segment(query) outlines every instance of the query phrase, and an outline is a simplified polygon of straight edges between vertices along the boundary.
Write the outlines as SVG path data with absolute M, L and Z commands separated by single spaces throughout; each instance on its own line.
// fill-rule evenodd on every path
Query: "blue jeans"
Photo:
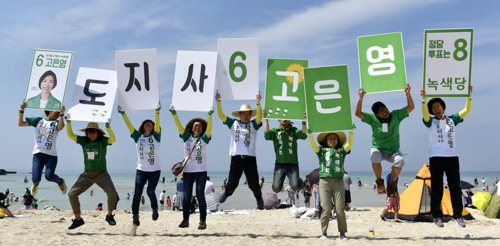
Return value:
M 275 165 L 273 181 L 272 188 L 275 193 L 279 193 L 282 190 L 285 177 L 288 177 L 289 182 L 291 188 L 295 191 L 299 191 L 304 188 L 304 182 L 300 179 L 299 174 L 299 169 L 298 164 L 292 164 L 276 163 Z
M 207 172 L 184 173 L 183 176 L 184 195 L 183 204 L 183 220 L 189 220 L 190 212 L 190 207 L 193 190 L 193 185 L 196 181 L 196 197 L 198 202 L 200 214 L 200 221 L 206 221 L 207 210 L 205 196 L 205 188 L 207 177 Z
M 62 179 L 54 173 L 57 165 L 58 157 L 49 155 L 44 153 L 37 153 L 33 155 L 32 168 L 32 181 L 35 186 L 38 186 L 41 180 L 42 172 L 45 166 L 45 177 L 47 181 L 54 182 L 58 184 L 62 184 Z
M 144 187 L 147 181 L 148 184 L 147 189 L 147 194 L 150 199 L 152 209 L 158 209 L 158 204 L 155 192 L 158 183 L 160 178 L 161 171 L 145 172 L 137 169 L 136 173 L 135 186 L 133 199 L 132 204 L 132 214 L 139 214 L 139 206 Z

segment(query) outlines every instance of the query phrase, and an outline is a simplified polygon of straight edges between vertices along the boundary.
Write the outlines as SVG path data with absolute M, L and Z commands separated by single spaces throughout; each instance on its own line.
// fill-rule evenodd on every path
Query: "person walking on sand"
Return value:
M 261 188 L 259 185 L 259 176 L 257 164 L 256 153 L 257 130 L 262 126 L 262 111 L 260 103 L 261 98 L 260 91 L 256 96 L 256 110 L 251 109 L 250 105 L 246 104 L 241 105 L 240 109 L 232 113 L 233 116 L 240 119 L 234 119 L 226 116 L 223 111 L 220 95 L 217 91 L 216 97 L 218 116 L 226 126 L 230 129 L 231 133 L 230 151 L 231 161 L 228 181 L 224 191 L 220 198 L 220 203 L 224 203 L 228 197 L 232 195 L 237 187 L 243 171 L 248 181 L 248 186 L 252 191 L 257 202 L 257 207 L 260 211 L 264 209 L 264 205 Z M 256 115 L 256 119 L 251 120 L 251 118 Z
M 345 211 L 349 211 L 350 209 L 351 198 L 350 185 L 352 185 L 352 181 L 350 177 L 347 172 L 344 172 L 343 178 L 345 191 Z
M 18 121 L 18 126 L 23 127 L 31 126 L 35 127 L 35 134 L 34 139 L 35 144 L 33 152 L 32 165 L 32 178 L 31 195 L 36 196 L 38 189 L 44 168 L 45 168 L 45 180 L 58 184 L 60 190 L 62 194 L 66 194 L 67 190 L 67 187 L 64 179 L 55 174 L 58 158 L 56 144 L 59 132 L 65 127 L 63 116 L 65 111 L 65 106 L 61 107 L 60 111 L 45 111 L 46 118 L 38 117 L 27 117 L 23 119 L 26 103 L 24 100 L 19 108 Z
M 407 98 L 407 106 L 393 111 L 389 111 L 385 104 L 379 101 L 374 103 L 371 108 L 373 113 L 368 113 L 362 112 L 362 105 L 365 92 L 362 88 L 358 90 L 359 99 L 356 108 L 355 114 L 363 122 L 370 125 L 372 129 L 372 146 L 370 156 L 374 173 L 376 177 L 377 192 L 380 194 L 386 193 L 389 195 L 394 195 L 394 189 L 395 181 L 398 177 L 405 163 L 402 152 L 400 150 L 400 136 L 399 129 L 401 121 L 408 117 L 414 108 L 414 103 L 411 94 L 411 87 L 407 83 L 404 90 Z M 382 167 L 381 162 L 384 160 L 393 164 L 391 180 L 387 180 L 387 190 L 384 186 L 384 181 L 381 177 L 382 173 Z
M 431 188 L 431 212 L 436 226 L 443 227 L 441 204 L 443 195 L 443 190 L 440 184 L 443 184 L 443 175 L 446 174 L 453 211 L 453 221 L 460 227 L 466 227 L 462 214 L 463 209 L 462 204 L 462 196 L 459 159 L 457 145 L 455 138 L 457 131 L 456 127 L 469 113 L 471 109 L 471 97 L 466 98 L 465 108 L 459 112 L 448 116 L 445 114 L 446 106 L 445 102 L 440 98 L 433 98 L 426 104 L 425 91 L 422 89 L 420 93 L 422 97 L 422 106 L 423 122 L 428 129 L 429 133 L 429 167 L 431 175 L 431 182 L 434 188 Z M 472 93 L 472 86 L 469 86 L 469 93 Z
M 170 110 L 175 124 L 178 130 L 180 138 L 184 141 L 184 154 L 187 160 L 183 170 L 183 184 L 184 198 L 182 206 L 183 208 L 183 219 L 179 225 L 180 228 L 185 228 L 189 227 L 189 222 L 191 203 L 191 197 L 193 197 L 193 186 L 196 182 L 195 190 L 196 196 L 198 199 L 200 215 L 200 219 L 198 229 L 202 230 L 206 229 L 206 217 L 207 213 L 205 195 L 205 187 L 207 179 L 207 155 L 208 145 L 211 139 L 212 127 L 212 121 L 213 107 L 209 107 L 207 120 L 196 118 L 192 119 L 183 127 L 180 121 L 173 105 L 171 105 Z
M 344 166 L 345 156 L 350 153 L 353 143 L 355 125 L 349 133 L 348 141 L 344 132 L 328 132 L 319 134 L 317 138 L 319 148 L 316 144 L 310 130 L 308 129 L 309 140 L 313 151 L 317 154 L 319 161 L 319 175 L 320 179 L 319 183 L 320 189 L 321 205 L 322 211 L 320 217 L 322 233 L 321 239 L 326 239 L 330 216 L 332 209 L 332 198 L 334 199 L 336 214 L 337 212 L 337 224 L 340 235 L 340 239 L 345 240 L 346 238 L 347 226 L 345 212 L 345 192 L 343 176 L 344 176 Z
M 400 198 L 397 186 L 398 179 L 396 179 L 396 183 L 394 195 L 388 196 L 390 195 L 387 196 L 386 201 L 386 205 L 381 214 L 380 217 L 383 221 L 386 221 L 386 216 L 385 218 L 386 213 L 390 210 L 394 210 L 394 221 L 397 222 L 401 222 L 398 217 L 399 216 L 400 202 Z M 391 180 L 391 173 L 390 173 L 386 176 L 386 180 Z
M 107 164 L 106 160 L 107 146 L 113 144 L 116 140 L 114 133 L 110 126 L 111 119 L 107 120 L 106 129 L 109 134 L 109 138 L 104 136 L 105 133 L 96 122 L 89 122 L 86 128 L 79 130 L 86 133 L 84 136 L 78 136 L 73 133 L 72 126 L 69 113 L 66 117 L 67 125 L 67 134 L 70 139 L 82 146 L 84 158 L 84 172 L 80 174 L 73 186 L 68 193 L 69 200 L 75 217 L 68 229 L 74 229 L 86 224 L 81 216 L 79 197 L 82 193 L 89 189 L 93 184 L 97 184 L 107 195 L 107 203 L 108 211 L 105 219 L 108 224 L 112 226 L 117 225 L 112 211 L 116 209 L 117 197 L 117 192 L 110 175 L 107 171 Z
M 302 121 L 302 129 L 295 128 L 290 120 L 279 120 L 280 126 L 270 129 L 269 124 L 269 120 L 265 118 L 264 129 L 264 138 L 269 141 L 273 141 L 274 151 L 276 156 L 275 161 L 272 189 L 275 193 L 279 193 L 282 190 L 285 177 L 288 178 L 290 187 L 296 192 L 302 190 L 304 186 L 304 182 L 300 179 L 299 174 L 298 149 L 298 145 L 297 143 L 299 139 L 305 140 L 307 137 L 306 133 L 307 127 L 306 120 Z M 304 112 L 304 118 L 307 116 Z
M 142 193 L 147 182 L 147 187 L 146 192 L 150 200 L 152 211 L 152 220 L 155 221 L 159 218 L 158 207 L 158 203 L 155 191 L 159 181 L 161 174 L 160 149 L 161 135 L 160 116 L 161 105 L 159 101 L 155 113 L 155 121 L 147 119 L 142 122 L 138 130 L 134 128 L 127 115 L 119 105 L 118 107 L 118 111 L 121 115 L 131 135 L 130 135 L 136 144 L 136 151 L 138 159 L 136 164 L 137 168 L 135 178 L 135 183 L 134 194 L 132 202 L 132 213 L 133 225 L 138 226 L 140 225 L 139 211 L 140 203 L 144 204 Z

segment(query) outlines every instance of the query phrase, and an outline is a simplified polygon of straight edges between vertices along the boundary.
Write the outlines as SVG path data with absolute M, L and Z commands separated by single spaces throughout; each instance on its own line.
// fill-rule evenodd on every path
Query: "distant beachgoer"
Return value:
M 349 211 L 350 209 L 350 203 L 352 202 L 351 198 L 350 185 L 352 185 L 352 181 L 350 177 L 347 172 L 346 173 L 344 169 L 344 174 L 343 178 L 345 190 L 345 211 Z
M 68 193 L 69 199 L 75 218 L 68 229 L 74 229 L 81 226 L 85 223 L 81 215 L 79 196 L 94 184 L 96 184 L 107 194 L 107 203 L 108 211 L 105 219 L 108 224 L 112 226 L 117 225 L 112 211 L 116 209 L 117 197 L 117 192 L 110 175 L 107 171 L 107 164 L 106 160 L 107 146 L 112 145 L 116 140 L 114 133 L 110 126 L 111 118 L 106 124 L 106 129 L 109 134 L 109 138 L 104 136 L 105 132 L 99 128 L 98 123 L 92 122 L 88 123 L 87 127 L 79 131 L 85 132 L 85 136 L 78 136 L 73 133 L 72 124 L 70 120 L 70 115 L 67 115 L 67 134 L 70 139 L 82 146 L 84 157 L 84 172 L 80 175 L 75 183 Z
M 93 196 L 94 192 L 93 188 L 92 190 L 91 188 L 90 195 L 91 196 Z
M 457 143 L 455 139 L 456 127 L 469 113 L 471 109 L 471 97 L 467 97 L 465 108 L 458 113 L 447 116 L 445 115 L 446 106 L 445 102 L 440 98 L 433 98 L 427 104 L 425 96 L 425 92 L 423 89 L 419 92 L 422 97 L 422 108 L 423 122 L 428 129 L 429 133 L 429 165 L 432 184 L 442 184 L 444 174 L 446 174 L 448 183 L 453 211 L 453 220 L 458 226 L 462 228 L 466 226 L 462 213 L 462 196 L 459 159 L 458 154 Z M 443 189 L 438 188 L 436 189 L 431 189 L 431 212 L 436 226 L 440 227 L 444 226 L 442 221 L 443 213 L 441 209 L 441 204 L 443 196 Z M 469 93 L 472 93 L 473 88 L 469 85 Z
M 181 211 L 183 211 L 183 201 L 185 197 L 184 192 L 183 177 L 183 173 L 181 173 L 180 176 L 179 180 L 177 181 L 176 186 L 177 190 L 176 195 L 174 200 L 178 210 Z
M 206 217 L 207 213 L 205 195 L 205 186 L 207 182 L 207 175 L 208 165 L 207 157 L 208 145 L 211 140 L 212 132 L 212 122 L 213 106 L 208 109 L 207 121 L 201 118 L 193 118 L 183 127 L 175 110 L 174 105 L 173 104 L 170 108 L 174 122 L 184 143 L 184 155 L 187 159 L 183 172 L 183 191 L 186 199 L 183 202 L 183 219 L 179 225 L 180 228 L 185 228 L 189 227 L 190 208 L 191 200 L 189 199 L 193 194 L 193 187 L 195 184 L 195 192 L 198 199 L 198 203 L 200 207 L 200 219 L 198 229 L 202 230 L 206 229 Z
M 5 215 L 8 217 L 15 217 L 9 209 L 8 210 L 9 205 L 8 205 L 3 202 L 4 200 L 9 199 L 4 194 L 0 192 L 0 208 L 2 208 L 4 212 L 4 216 Z
M 357 179 L 357 184 L 360 188 L 362 186 L 362 182 L 358 177 Z
M 485 186 L 486 184 L 485 178 L 482 178 L 482 185 Z
M 38 186 L 41 180 L 42 173 L 45 167 L 45 180 L 58 184 L 62 194 L 66 194 L 67 188 L 65 181 L 57 175 L 55 173 L 58 159 L 56 146 L 56 142 L 59 133 L 65 126 L 63 117 L 65 110 L 64 106 L 58 111 L 45 111 L 46 118 L 38 117 L 27 117 L 23 120 L 24 110 L 27 102 L 23 101 L 19 110 L 18 121 L 18 126 L 23 127 L 31 126 L 35 127 L 35 144 L 33 152 L 32 173 L 32 180 L 31 195 L 36 195 Z
M 159 101 L 155 113 L 155 121 L 148 119 L 144 120 L 138 129 L 136 130 L 130 121 L 125 111 L 118 105 L 118 111 L 121 115 L 136 145 L 136 151 L 138 159 L 135 178 L 134 197 L 133 195 L 132 207 L 133 225 L 140 226 L 139 211 L 139 201 L 144 205 L 145 203 L 144 196 L 142 196 L 144 188 L 147 182 L 146 193 L 150 200 L 152 211 L 152 220 L 155 221 L 159 218 L 158 207 L 158 203 L 155 191 L 159 181 L 161 172 L 160 155 L 161 130 L 160 123 L 160 115 L 161 105 Z
M 322 213 L 320 218 L 322 231 L 322 239 L 327 238 L 327 233 L 332 207 L 332 198 L 334 199 L 337 224 L 340 235 L 340 239 L 346 240 L 347 226 L 345 212 L 345 201 L 344 172 L 345 174 L 344 165 L 345 157 L 349 154 L 353 144 L 355 125 L 350 132 L 348 141 L 344 132 L 328 132 L 319 134 L 317 140 L 320 147 L 317 146 L 309 128 L 308 130 L 309 140 L 313 151 L 317 154 L 319 161 L 319 181 Z
M 205 186 L 205 195 L 207 195 L 211 193 L 215 193 L 215 188 L 213 182 L 210 181 L 210 177 L 208 175 L 207 178 Z
M 172 201 L 172 211 L 175 211 L 176 209 L 179 210 L 177 199 L 178 192 L 175 192 L 177 193 L 173 196 Z
M 312 187 L 309 181 L 308 176 L 310 175 L 306 175 L 306 177 L 304 183 L 304 187 L 303 191 L 305 207 L 308 208 L 310 207 L 310 201 L 312 194 Z
M 160 194 L 159 198 L 159 202 L 162 209 L 163 209 L 165 200 L 165 192 L 167 191 L 163 190 Z
M 97 211 L 102 211 L 103 209 L 103 204 L 101 203 L 99 203 L 95 209 Z
M 171 196 L 167 196 L 166 201 L 167 206 L 167 210 L 171 210 L 172 206 L 172 201 L 170 197 Z
M 380 216 L 380 218 L 384 221 L 386 220 L 385 216 L 386 214 L 389 210 L 393 210 L 394 214 L 394 221 L 397 222 L 401 222 L 398 218 L 399 214 L 400 204 L 400 198 L 397 187 L 398 178 L 396 181 L 395 191 L 394 195 L 390 196 L 388 195 L 386 199 L 386 205 L 382 212 Z M 391 180 L 391 173 L 390 173 L 386 176 L 386 180 Z
M 474 179 L 474 186 L 477 187 L 478 185 L 478 181 L 476 176 Z
M 370 124 L 372 131 L 372 146 L 370 156 L 372 166 L 376 179 L 377 190 L 378 194 L 388 193 L 390 195 L 394 194 L 394 189 L 395 181 L 398 177 L 405 163 L 404 161 L 403 154 L 400 150 L 400 124 L 414 109 L 414 103 L 410 93 L 411 87 L 407 83 L 404 90 L 407 100 L 407 106 L 393 111 L 389 111 L 385 104 L 379 101 L 374 103 L 371 108 L 373 113 L 366 113 L 362 112 L 362 104 L 365 92 L 362 88 L 358 90 L 359 99 L 355 111 L 355 115 L 365 123 Z M 381 162 L 384 160 L 392 164 L 392 180 L 387 181 L 389 185 L 385 189 L 382 177 L 382 167 Z
M 256 96 L 256 110 L 254 110 L 247 104 L 241 105 L 239 110 L 233 111 L 232 115 L 238 119 L 227 117 L 223 111 L 220 94 L 217 92 L 216 96 L 218 116 L 226 126 L 230 129 L 231 135 L 230 149 L 231 163 L 229 173 L 229 179 L 224 191 L 220 198 L 219 202 L 224 203 L 228 197 L 232 195 L 237 187 L 242 174 L 244 173 L 248 181 L 248 186 L 252 191 L 257 203 L 257 207 L 260 211 L 264 209 L 264 202 L 262 198 L 262 193 L 258 178 L 259 176 L 257 164 L 256 151 L 257 132 L 262 125 L 262 111 L 260 103 L 261 98 L 260 91 Z M 256 119 L 251 120 L 251 118 L 256 115 Z

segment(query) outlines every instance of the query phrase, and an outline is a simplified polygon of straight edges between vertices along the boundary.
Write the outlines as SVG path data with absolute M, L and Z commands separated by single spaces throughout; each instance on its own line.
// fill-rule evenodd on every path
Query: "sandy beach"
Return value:
M 233 214 L 209 214 L 207 218 L 208 229 L 204 230 L 197 230 L 199 214 L 190 217 L 190 228 L 177 228 L 183 216 L 180 212 L 162 212 L 158 221 L 151 221 L 151 212 L 141 212 L 141 224 L 137 229 L 135 236 L 131 236 L 132 226 L 131 214 L 126 210 L 117 211 L 115 218 L 117 222 L 117 226 L 109 226 L 104 219 L 106 212 L 86 211 L 82 214 L 86 224 L 74 230 L 67 230 L 73 216 L 70 210 L 60 210 L 52 207 L 46 210 L 12 211 L 19 218 L 8 218 L 0 219 L 0 245 L 164 245 L 172 243 L 179 245 L 331 245 L 335 244 L 352 245 L 371 245 L 375 244 L 392 245 L 426 245 L 438 243 L 442 245 L 495 245 L 500 242 L 498 231 L 500 220 L 485 218 L 480 210 L 469 210 L 476 220 L 466 221 L 467 228 L 459 228 L 452 222 L 445 223 L 444 228 L 438 228 L 431 223 L 398 223 L 380 220 L 379 215 L 383 208 L 360 208 L 347 212 L 348 240 L 339 240 L 335 219 L 330 222 L 329 239 L 320 239 L 320 220 L 290 218 L 289 209 L 269 210 L 258 211 L 254 210 L 233 210 Z M 375 237 L 370 236 L 368 231 L 371 226 L 375 229 Z

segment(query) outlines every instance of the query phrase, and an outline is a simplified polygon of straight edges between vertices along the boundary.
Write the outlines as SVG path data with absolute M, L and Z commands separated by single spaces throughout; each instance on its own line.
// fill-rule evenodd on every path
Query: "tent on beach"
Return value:
M 429 166 L 425 163 L 417 174 L 415 178 L 409 186 L 400 196 L 400 202 L 399 219 L 400 219 L 418 222 L 431 222 L 433 221 L 431 213 L 430 204 L 431 200 L 430 196 L 431 186 L 431 176 Z M 441 203 L 441 207 L 443 214 L 443 221 L 449 221 L 453 214 L 449 190 L 443 187 L 443 198 Z M 463 207 L 462 215 L 466 220 L 470 220 L 474 219 L 470 213 Z M 393 218 L 394 214 L 391 212 L 386 214 L 386 218 Z

